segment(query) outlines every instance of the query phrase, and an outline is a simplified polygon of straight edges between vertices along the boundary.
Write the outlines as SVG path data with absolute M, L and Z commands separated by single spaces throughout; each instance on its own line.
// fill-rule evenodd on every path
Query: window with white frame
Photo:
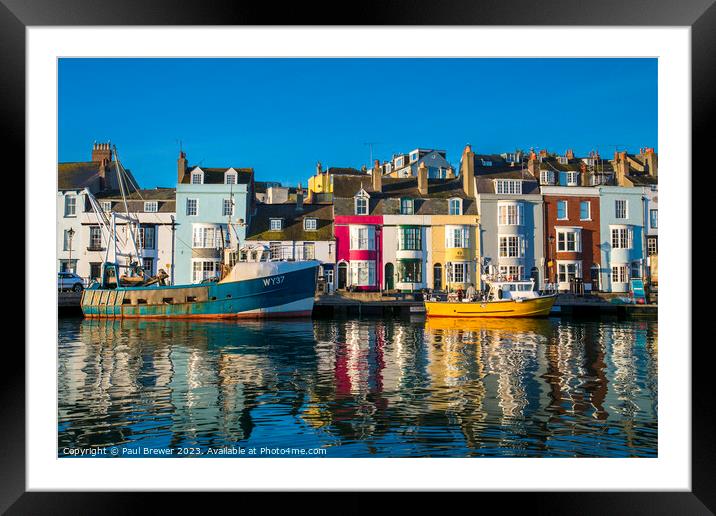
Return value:
M 399 239 L 398 246 L 398 250 L 413 250 L 417 251 L 422 250 L 422 232 L 420 227 L 412 227 L 404 226 L 398 228 Z
M 360 196 L 355 197 L 355 215 L 368 215 L 368 198 L 364 196 Z
M 192 172 L 191 175 L 191 184 L 203 184 L 203 176 L 202 172 Z
M 617 199 L 615 202 L 615 218 L 620 219 L 626 219 L 628 216 L 627 204 L 627 200 Z
M 469 227 L 461 226 L 446 226 L 445 232 L 446 234 L 446 248 L 468 248 L 470 245 L 470 236 Z
M 269 229 L 272 231 L 280 231 L 282 228 L 282 219 L 278 218 L 271 218 L 270 221 L 270 225 Z
M 144 211 L 150 213 L 159 211 L 158 210 L 158 202 L 156 201 L 148 201 L 144 203 Z
M 237 176 L 236 172 L 227 172 L 225 175 L 225 184 L 231 185 L 233 184 L 237 184 Z
M 101 208 L 103 212 L 111 212 L 112 208 L 112 202 L 110 201 L 105 201 L 101 202 Z
M 568 204 L 566 200 L 559 200 L 561 201 L 557 201 L 557 219 L 560 220 L 564 220 L 568 219 Z
M 518 226 L 523 224 L 523 207 L 522 203 L 506 203 L 500 202 L 498 205 L 498 224 L 501 225 Z
M 357 286 L 370 286 L 375 285 L 376 272 L 375 261 L 350 261 L 351 284 Z
M 317 228 L 317 219 L 315 218 L 305 218 L 304 221 L 304 230 L 309 231 L 315 231 Z
M 198 199 L 195 199 L 190 198 L 186 199 L 186 215 L 189 216 L 196 216 L 198 213 L 198 203 L 199 203 Z
M 453 198 L 449 200 L 449 215 L 462 215 L 462 199 L 458 198 Z
M 374 228 L 371 226 L 358 226 L 352 225 L 349 230 L 350 234 L 350 250 L 375 250 Z
M 544 185 L 550 185 L 554 184 L 555 180 L 555 175 L 553 171 L 549 170 L 541 170 L 540 173 L 540 183 Z
M 612 269 L 611 279 L 612 283 L 628 283 L 628 270 L 626 265 L 613 265 L 611 269 Z
M 561 262 L 557 261 L 557 271 L 558 279 L 557 277 L 559 283 L 568 283 L 577 278 L 582 278 L 581 266 L 581 262 Z
M 495 192 L 498 194 L 522 194 L 522 180 L 506 179 L 495 179 Z
M 138 244 L 140 248 L 145 249 L 155 249 L 155 228 L 152 226 L 142 226 L 138 228 L 137 236 L 138 234 Z
M 303 245 L 303 259 L 306 260 L 311 260 L 315 259 L 315 243 L 313 242 L 304 242 Z
M 228 217 L 229 216 L 233 216 L 234 214 L 234 204 L 233 199 L 229 198 L 227 199 L 223 199 L 222 210 L 222 216 Z
M 650 212 L 650 226 L 653 230 L 658 228 L 658 210 L 656 209 L 651 209 Z
M 467 262 L 447 262 L 446 265 L 446 278 L 448 283 L 465 283 L 470 281 L 469 267 Z
M 581 228 L 558 228 L 556 229 L 557 233 L 557 252 L 581 252 Z
M 410 161 L 411 163 L 417 161 L 419 156 L 419 154 L 417 151 L 415 152 L 410 153 Z
M 76 216 L 76 196 L 72 195 L 66 195 L 64 201 L 64 217 L 72 217 Z
M 632 240 L 633 238 L 631 228 L 625 227 L 611 228 L 611 245 L 613 249 L 632 249 Z
M 578 172 L 574 171 L 568 171 L 566 174 L 567 186 L 577 186 L 578 184 Z
M 402 167 L 404 164 L 404 158 L 405 157 L 401 156 L 395 159 L 395 167 L 396 169 Z
M 276 260 L 285 258 L 281 254 L 281 242 L 271 241 L 269 245 L 270 256 L 271 260 Z
M 65 251 L 74 250 L 74 245 L 72 245 L 73 239 L 70 238 L 70 234 L 69 230 L 64 230 L 63 250 Z
M 101 230 L 100 226 L 90 226 L 90 230 L 89 247 L 91 249 L 98 250 L 102 248 L 102 237 Z
M 404 215 L 410 215 L 414 214 L 414 203 L 413 199 L 409 198 L 400 198 L 400 213 Z
M 591 202 L 589 201 L 581 201 L 580 204 L 580 220 L 584 220 L 586 221 L 591 220 Z
M 518 258 L 524 256 L 524 239 L 519 236 L 513 235 L 507 235 L 505 236 L 499 236 L 499 257 L 504 258 Z
M 192 265 L 192 283 L 199 283 L 206 279 L 212 278 L 217 276 L 220 270 L 220 265 L 218 260 L 193 260 Z
M 220 228 L 211 226 L 194 226 L 193 231 L 192 248 L 205 248 L 216 249 L 221 246 L 221 232 Z
M 524 266 L 504 265 L 499 265 L 499 272 L 502 277 L 508 279 L 508 281 L 518 281 L 522 279 L 524 275 Z

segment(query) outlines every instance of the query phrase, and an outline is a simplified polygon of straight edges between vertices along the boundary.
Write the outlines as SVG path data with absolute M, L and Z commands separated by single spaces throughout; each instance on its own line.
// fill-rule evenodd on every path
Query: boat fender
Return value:
M 503 292 L 501 288 L 497 290 L 497 297 L 498 299 L 502 299 L 503 297 Z

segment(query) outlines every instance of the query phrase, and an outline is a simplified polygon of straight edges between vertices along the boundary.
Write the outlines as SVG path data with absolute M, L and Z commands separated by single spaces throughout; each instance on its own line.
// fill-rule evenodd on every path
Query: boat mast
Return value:
M 113 150 L 115 157 L 115 166 L 118 184 L 122 198 L 128 227 L 129 227 L 130 236 L 132 244 L 138 264 L 141 265 L 142 253 L 137 245 L 133 223 L 133 220 L 129 213 L 123 176 L 124 168 L 121 164 L 117 150 L 115 145 L 113 145 Z M 131 252 L 130 254 L 130 267 L 131 265 Z M 115 228 L 115 235 L 116 233 L 116 226 Z M 116 238 L 115 240 L 115 246 L 116 244 Z

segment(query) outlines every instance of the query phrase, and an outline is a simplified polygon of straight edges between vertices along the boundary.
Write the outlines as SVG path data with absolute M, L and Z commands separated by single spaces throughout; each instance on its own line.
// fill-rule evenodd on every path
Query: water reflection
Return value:
M 284 446 L 328 448 L 327 456 L 536 456 L 603 456 L 608 457 L 657 456 L 657 324 L 649 322 L 589 322 L 554 319 L 496 320 L 375 320 L 366 319 L 243 323 L 155 321 L 60 321 L 59 366 L 59 448 L 118 445 L 158 447 Z

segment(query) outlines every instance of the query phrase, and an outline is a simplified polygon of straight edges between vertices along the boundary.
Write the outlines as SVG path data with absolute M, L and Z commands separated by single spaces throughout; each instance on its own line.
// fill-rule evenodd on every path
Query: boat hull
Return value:
M 425 301 L 426 315 L 429 317 L 457 317 L 461 318 L 484 317 L 506 318 L 517 317 L 541 317 L 548 316 L 556 299 L 557 295 L 549 295 L 520 301 L 512 300 L 481 302 L 443 302 L 439 301 L 433 302 Z
M 315 292 L 317 264 L 289 264 L 273 269 L 269 275 L 234 281 L 204 284 L 157 287 L 128 287 L 113 289 L 88 289 L 84 291 L 81 304 L 85 318 L 161 318 L 194 319 L 253 319 L 295 317 L 309 317 L 312 312 Z

